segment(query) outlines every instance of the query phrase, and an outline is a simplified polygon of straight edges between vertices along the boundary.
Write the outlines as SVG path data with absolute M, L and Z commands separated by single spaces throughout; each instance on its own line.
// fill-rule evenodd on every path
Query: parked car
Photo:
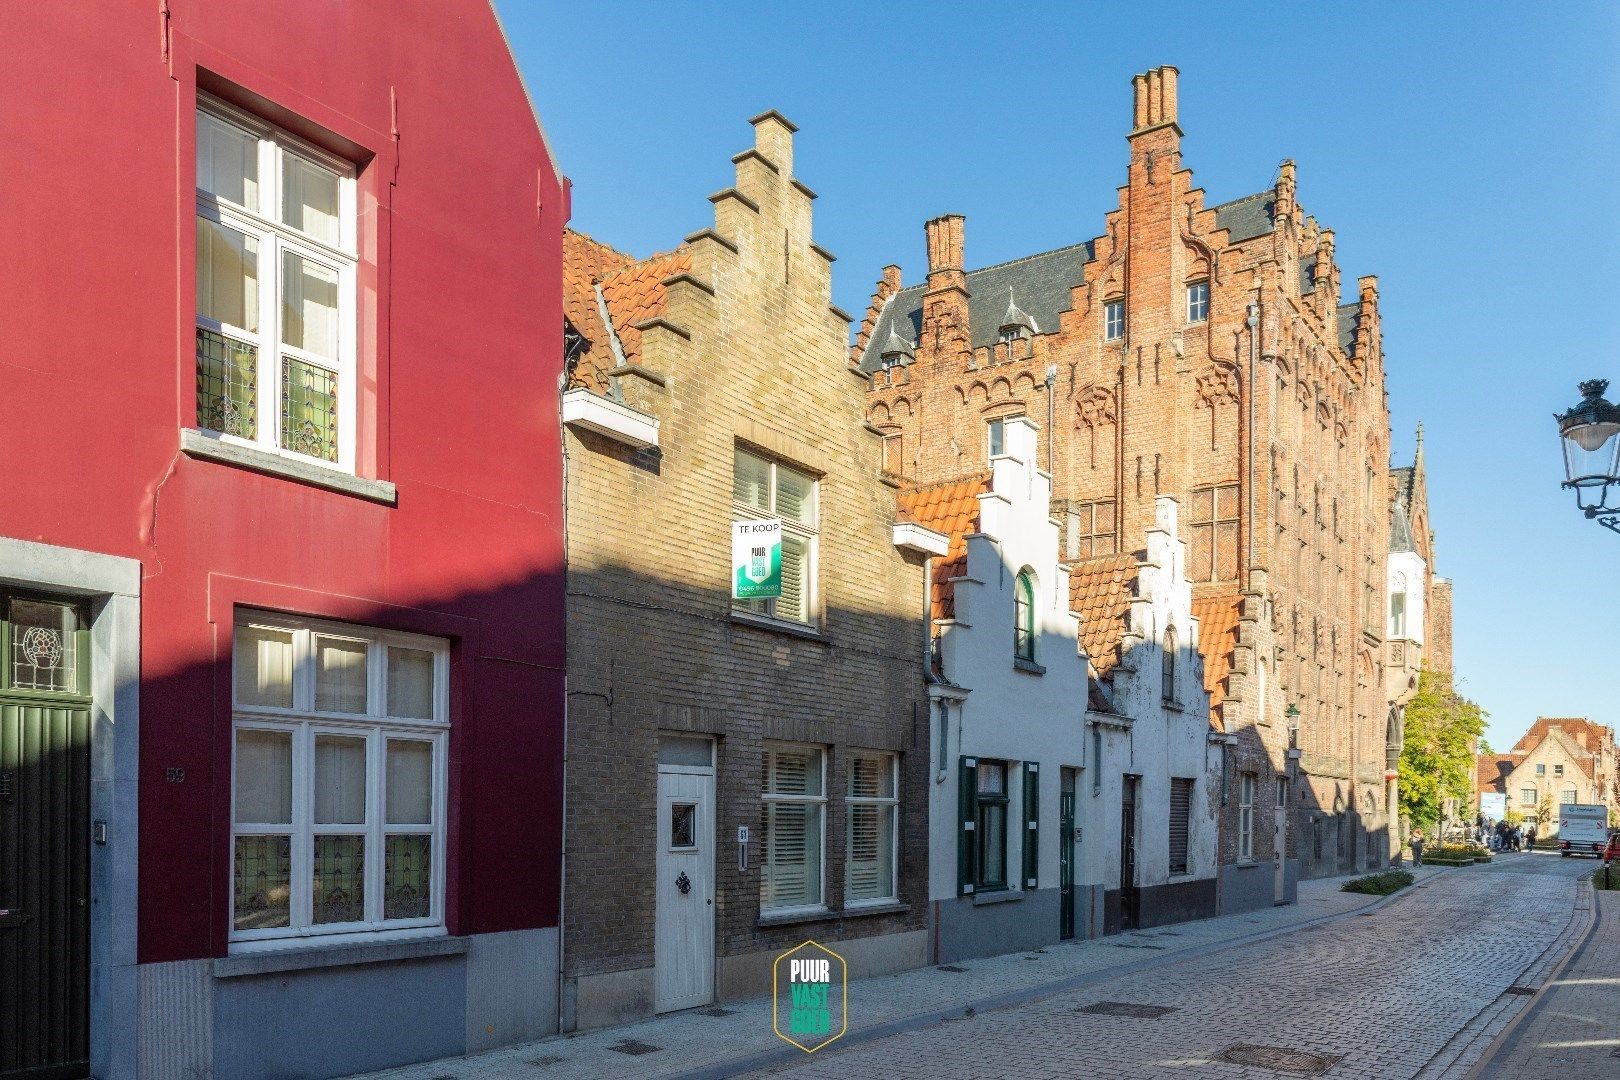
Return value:
M 1612 862 L 1620 860 L 1620 832 L 1615 832 L 1610 835 L 1603 857 L 1605 861 Z

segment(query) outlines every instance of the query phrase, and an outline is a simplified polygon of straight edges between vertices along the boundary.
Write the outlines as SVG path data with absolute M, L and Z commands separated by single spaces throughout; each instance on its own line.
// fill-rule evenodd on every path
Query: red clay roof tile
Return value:
M 953 579 L 966 573 L 966 537 L 979 529 L 979 495 L 990 491 L 990 473 L 982 473 L 938 484 L 902 490 L 897 497 L 899 518 L 949 536 L 950 545 L 946 555 L 933 563 L 933 579 L 931 587 L 933 620 L 950 619 L 955 616 Z

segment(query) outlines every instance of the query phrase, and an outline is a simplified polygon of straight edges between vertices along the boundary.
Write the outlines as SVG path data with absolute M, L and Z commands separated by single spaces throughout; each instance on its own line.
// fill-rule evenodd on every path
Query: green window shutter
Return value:
M 971 894 L 974 890 L 977 844 L 975 825 L 977 813 L 977 761 L 975 757 L 964 756 L 959 759 L 959 834 L 958 877 L 959 895 Z
M 1039 858 L 1039 831 L 1038 827 L 1039 805 L 1039 767 L 1037 762 L 1024 762 L 1024 786 L 1023 799 L 1025 826 L 1023 845 L 1023 883 L 1025 888 L 1038 888 Z

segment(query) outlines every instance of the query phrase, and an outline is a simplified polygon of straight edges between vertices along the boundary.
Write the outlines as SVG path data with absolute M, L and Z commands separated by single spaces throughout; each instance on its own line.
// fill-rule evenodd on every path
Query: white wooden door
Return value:
M 662 1012 L 698 1007 L 713 1002 L 715 913 L 714 904 L 714 779 L 712 770 L 664 766 L 659 773 L 655 962 L 655 1009 Z
M 1287 808 L 1279 806 L 1274 809 L 1274 842 L 1273 846 L 1275 862 L 1274 869 L 1274 903 L 1281 904 L 1286 900 L 1285 848 Z

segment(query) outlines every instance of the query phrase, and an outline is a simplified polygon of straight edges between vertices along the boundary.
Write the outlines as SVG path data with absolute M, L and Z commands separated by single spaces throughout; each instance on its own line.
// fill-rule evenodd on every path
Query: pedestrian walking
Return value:
M 1413 831 L 1410 838 L 1410 843 L 1413 855 L 1413 863 L 1415 867 L 1422 867 L 1422 852 L 1424 840 L 1424 836 L 1421 828 Z
M 1527 850 L 1533 851 L 1536 842 L 1537 834 L 1537 825 L 1531 824 L 1527 831 Z

